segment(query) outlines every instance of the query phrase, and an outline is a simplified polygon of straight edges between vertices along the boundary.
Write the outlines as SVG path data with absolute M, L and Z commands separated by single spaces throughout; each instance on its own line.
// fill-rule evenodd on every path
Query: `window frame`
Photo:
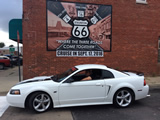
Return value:
M 160 37 L 159 35 L 158 42 L 158 57 L 157 60 L 158 58 L 158 63 L 160 63 Z
M 144 4 L 148 4 L 147 1 L 148 0 L 142 1 L 144 0 L 136 0 L 136 3 Z
M 83 82 L 87 81 L 85 82 L 90 81 L 101 80 L 110 79 L 114 79 L 115 78 L 114 74 L 110 71 L 105 69 L 100 69 L 97 68 L 93 69 L 85 69 L 77 72 L 64 81 L 63 83 L 69 83 L 70 80 L 68 79 L 72 79 L 72 77 L 82 72 L 85 72 L 87 70 L 101 70 L 101 75 L 102 73 L 101 77 L 103 75 L 103 71 L 111 72 L 110 73 L 114 76 L 111 78 L 102 78 L 96 79 L 86 80 L 82 80 L 74 81 L 73 79 L 73 82 Z M 83 74 L 82 73 L 82 75 L 83 75 Z
M 160 50 L 160 38 L 158 41 L 158 50 Z

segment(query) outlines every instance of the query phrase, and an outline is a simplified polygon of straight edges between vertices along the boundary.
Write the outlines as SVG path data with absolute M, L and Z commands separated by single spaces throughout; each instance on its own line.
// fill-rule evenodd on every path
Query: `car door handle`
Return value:
M 96 83 L 96 86 L 102 86 L 102 84 L 100 83 Z

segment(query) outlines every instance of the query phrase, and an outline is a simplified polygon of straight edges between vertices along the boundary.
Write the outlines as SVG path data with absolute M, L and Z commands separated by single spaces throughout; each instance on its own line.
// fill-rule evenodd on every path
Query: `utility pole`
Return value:
M 19 32 L 17 29 L 17 43 L 18 55 L 18 64 L 19 76 L 19 82 L 21 82 L 21 76 L 20 65 L 19 52 L 19 43 L 20 39 Z

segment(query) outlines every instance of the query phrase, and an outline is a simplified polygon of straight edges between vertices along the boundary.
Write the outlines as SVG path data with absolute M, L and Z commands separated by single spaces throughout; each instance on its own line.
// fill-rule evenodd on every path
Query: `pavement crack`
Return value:
M 9 76 L 15 73 L 13 72 L 12 71 L 9 75 Z

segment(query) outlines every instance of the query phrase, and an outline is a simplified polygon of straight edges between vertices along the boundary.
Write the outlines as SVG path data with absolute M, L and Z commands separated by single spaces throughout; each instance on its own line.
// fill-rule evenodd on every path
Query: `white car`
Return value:
M 134 100 L 138 100 L 147 97 L 149 91 L 149 87 L 146 83 L 143 74 L 137 74 L 130 72 L 121 72 L 107 67 L 103 65 L 89 64 L 79 65 L 72 68 L 66 71 L 65 73 L 53 76 L 46 76 L 36 77 L 21 82 L 11 88 L 7 95 L 7 99 L 8 103 L 12 106 L 24 108 L 29 108 L 37 112 L 44 112 L 50 108 L 54 108 L 74 106 L 94 105 L 107 104 L 113 104 L 119 107 L 128 107 Z M 89 74 L 87 76 L 87 70 Z

